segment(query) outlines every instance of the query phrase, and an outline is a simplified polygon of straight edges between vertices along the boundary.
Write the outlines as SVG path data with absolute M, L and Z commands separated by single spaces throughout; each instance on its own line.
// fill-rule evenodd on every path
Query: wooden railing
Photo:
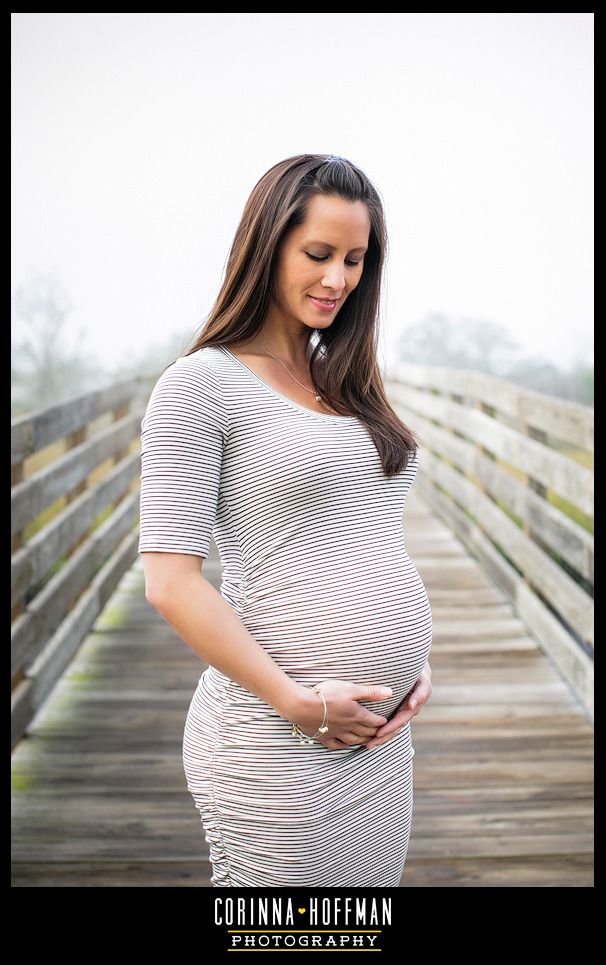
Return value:
M 150 386 L 148 379 L 136 378 L 84 395 L 13 420 L 11 446 L 12 487 L 11 568 L 12 637 L 11 642 L 11 700 L 12 748 L 19 740 L 63 672 L 125 571 L 131 566 L 137 554 L 139 499 L 140 425 Z
M 535 392 L 480 372 L 394 363 L 383 374 L 391 404 L 419 438 L 421 444 L 418 478 L 419 490 L 513 602 L 515 610 L 546 654 L 552 659 L 593 720 L 593 581 L 594 559 L 593 520 L 593 408 Z
M 553 398 L 480 373 L 399 364 L 387 370 L 385 380 L 392 404 L 421 440 L 418 487 L 435 511 L 442 516 L 513 602 L 516 611 L 593 717 L 593 409 Z M 16 744 L 60 677 L 121 578 L 137 557 L 141 421 L 153 379 L 139 378 L 105 388 L 12 421 L 12 555 L 11 564 L 12 616 L 11 667 L 12 747 Z

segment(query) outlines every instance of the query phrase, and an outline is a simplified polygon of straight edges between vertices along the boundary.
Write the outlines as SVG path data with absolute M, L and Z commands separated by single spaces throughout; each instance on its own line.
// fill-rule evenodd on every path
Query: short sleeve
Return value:
M 181 357 L 161 374 L 150 396 L 141 425 L 141 471 L 139 552 L 169 552 L 200 556 L 205 558 L 208 554 L 217 511 L 223 453 L 226 436 L 226 420 L 216 376 L 196 354 Z

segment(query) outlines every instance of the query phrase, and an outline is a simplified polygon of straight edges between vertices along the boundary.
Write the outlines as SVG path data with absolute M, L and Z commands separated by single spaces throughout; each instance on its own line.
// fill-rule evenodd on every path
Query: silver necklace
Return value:
M 263 353 L 269 355 L 278 361 L 284 367 L 291 378 L 307 391 L 312 393 L 317 401 L 321 402 L 323 401 L 320 395 L 315 394 L 315 391 L 310 389 L 306 386 L 301 383 L 290 371 L 284 362 L 279 358 L 271 353 L 266 351 L 267 352 Z

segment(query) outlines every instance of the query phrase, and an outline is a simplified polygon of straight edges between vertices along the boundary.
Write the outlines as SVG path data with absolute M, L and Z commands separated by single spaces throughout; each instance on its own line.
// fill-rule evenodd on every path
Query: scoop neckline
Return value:
M 239 365 L 260 385 L 265 388 L 268 392 L 282 400 L 298 411 L 299 411 L 321 420 L 342 421 L 346 422 L 353 421 L 358 421 L 359 416 L 344 416 L 318 412 L 302 405 L 289 398 L 270 385 L 264 380 L 226 346 L 222 344 L 219 347 L 231 358 Z

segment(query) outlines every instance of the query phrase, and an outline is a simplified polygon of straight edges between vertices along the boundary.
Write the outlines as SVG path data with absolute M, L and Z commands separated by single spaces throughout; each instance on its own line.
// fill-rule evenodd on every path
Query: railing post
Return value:
M 11 488 L 24 480 L 24 462 L 20 461 L 11 466 Z M 23 530 L 19 530 L 11 536 L 11 555 L 23 546 Z M 15 620 L 19 614 L 23 612 L 23 600 L 19 600 L 11 610 L 11 623 Z
M 546 432 L 525 424 L 524 427 L 524 432 L 528 437 L 548 446 L 548 436 Z M 541 497 L 547 499 L 548 490 L 546 486 L 526 473 L 527 486 Z M 524 526 L 524 530 L 528 535 L 532 535 L 532 531 L 529 524 L 525 521 Z
M 527 488 L 531 490 L 546 500 L 548 491 L 546 486 L 529 474 L 524 474 Z M 527 437 L 535 440 L 543 444 L 548 444 L 548 437 L 546 432 L 535 428 L 524 422 L 522 430 Z M 523 531 L 528 537 L 539 545 L 547 552 L 549 552 L 533 529 L 527 518 L 523 519 Z M 548 603 L 544 596 L 532 581 L 529 574 L 524 573 L 524 578 L 526 583 L 537 596 L 546 603 Z
M 65 440 L 65 452 L 75 448 L 86 441 L 88 426 L 84 426 L 79 429 L 69 434 Z M 71 503 L 88 488 L 88 479 L 84 480 L 66 494 L 66 506 Z M 87 537 L 85 533 L 80 538 L 76 540 L 72 547 L 72 551 L 76 549 L 85 542 Z

